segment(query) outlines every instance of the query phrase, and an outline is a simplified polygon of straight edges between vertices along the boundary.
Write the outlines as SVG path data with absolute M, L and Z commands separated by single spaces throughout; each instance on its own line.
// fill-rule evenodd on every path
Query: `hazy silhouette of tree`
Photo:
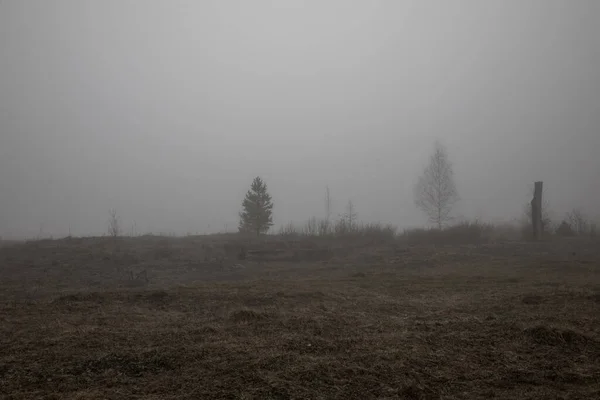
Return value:
M 434 152 L 430 157 L 429 164 L 426 166 L 415 187 L 415 205 L 426 214 L 430 222 L 435 224 L 441 230 L 444 224 L 451 220 L 451 212 L 454 205 L 459 199 L 458 192 L 455 185 L 453 168 L 448 156 L 447 150 L 440 142 L 436 141 L 434 147 Z
M 121 221 L 120 217 L 115 209 L 110 209 L 109 212 L 108 228 L 108 232 L 111 237 L 116 238 L 121 235 Z
M 590 224 L 588 218 L 583 211 L 579 208 L 574 208 L 573 210 L 567 213 L 567 218 L 568 222 L 573 230 L 577 235 L 583 235 L 589 233 L 590 229 Z
M 257 234 L 257 236 L 268 231 L 273 224 L 272 216 L 273 202 L 267 190 L 267 186 L 260 177 L 256 177 L 252 182 L 250 190 L 247 192 L 242 204 L 243 209 L 239 214 L 240 219 L 239 226 L 239 231 L 246 233 L 252 232 Z
M 331 199 L 329 186 L 326 186 L 325 203 L 325 218 L 328 223 L 331 219 L 332 209 L 332 199 Z
M 358 215 L 355 209 L 354 203 L 350 199 L 346 205 L 345 212 L 342 217 L 343 219 L 346 223 L 349 230 L 353 230 L 356 226 L 357 220 Z

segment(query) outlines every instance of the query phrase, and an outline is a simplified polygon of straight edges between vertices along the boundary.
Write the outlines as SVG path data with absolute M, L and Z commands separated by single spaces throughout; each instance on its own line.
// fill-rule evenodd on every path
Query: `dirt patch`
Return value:
M 269 317 L 268 315 L 262 312 L 257 311 L 248 309 L 244 309 L 242 310 L 238 310 L 234 312 L 229 315 L 229 321 L 236 323 L 251 323 L 263 321 L 268 319 Z
M 167 305 L 173 301 L 175 297 L 164 290 L 154 290 L 152 291 L 146 291 L 138 293 L 133 294 L 130 298 L 131 302 L 143 303 L 147 303 L 152 306 L 158 307 L 162 307 Z
M 59 304 L 82 303 L 91 303 L 102 304 L 106 302 L 107 298 L 106 294 L 95 292 L 91 292 L 87 293 L 75 293 L 71 294 L 63 295 L 55 299 L 53 303 Z
M 589 296 L 589 299 L 597 303 L 600 303 L 600 293 L 599 293 Z
M 541 304 L 544 300 L 543 296 L 537 295 L 527 295 L 529 296 L 524 296 L 522 299 L 522 303 L 528 305 L 536 305 Z
M 595 342 L 588 336 L 570 329 L 560 329 L 547 326 L 539 325 L 524 330 L 525 335 L 536 344 L 554 346 L 561 346 L 578 347 L 588 345 L 586 344 Z
M 437 393 L 429 387 L 425 387 L 421 384 L 415 384 L 411 384 L 405 385 L 398 391 L 400 398 L 410 400 L 419 400 L 434 399 L 439 397 L 439 394 Z
M 134 356 L 129 353 L 111 353 L 101 357 L 92 359 L 84 360 L 74 366 L 69 372 L 74 375 L 87 374 L 97 375 L 109 372 L 115 374 L 123 374 L 130 377 L 140 377 L 146 373 L 154 374 L 172 370 L 176 367 L 173 362 L 163 354 L 153 351 L 149 351 Z

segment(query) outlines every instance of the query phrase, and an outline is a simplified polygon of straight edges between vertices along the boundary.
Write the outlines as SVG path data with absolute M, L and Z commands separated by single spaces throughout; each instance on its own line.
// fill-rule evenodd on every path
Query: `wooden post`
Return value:
M 543 233 L 542 206 L 542 200 L 543 182 L 539 181 L 535 182 L 533 198 L 531 202 L 531 217 L 532 221 L 533 235 L 536 240 L 541 240 Z

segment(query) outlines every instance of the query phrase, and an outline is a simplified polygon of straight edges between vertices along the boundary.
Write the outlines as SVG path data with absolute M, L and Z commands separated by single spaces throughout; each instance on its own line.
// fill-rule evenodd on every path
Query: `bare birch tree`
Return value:
M 567 213 L 567 220 L 574 232 L 578 235 L 583 235 L 589 233 L 590 229 L 590 224 L 587 217 L 583 211 L 579 208 L 574 208 L 571 212 Z
M 109 212 L 108 228 L 108 232 L 111 237 L 116 238 L 121 235 L 121 222 L 120 217 L 115 209 L 110 209 Z
M 326 186 L 325 203 L 325 219 L 329 222 L 331 218 L 332 210 L 332 199 L 331 199 L 329 186 Z
M 332 206 L 332 201 L 329 186 L 326 186 L 325 199 L 324 203 L 325 209 L 325 218 L 318 222 L 318 229 L 319 235 L 323 236 L 329 234 L 331 231 L 332 222 L 331 224 Z
M 351 231 L 352 231 L 356 228 L 357 224 L 357 217 L 358 215 L 355 209 L 354 203 L 350 200 L 349 200 L 346 206 L 346 211 L 343 215 L 343 219 L 347 225 L 347 228 Z
M 452 164 L 449 159 L 447 150 L 440 142 L 436 141 L 434 147 L 434 151 L 430 158 L 429 163 L 425 168 L 415 187 L 415 205 L 426 214 L 430 222 L 434 224 L 440 229 L 448 222 L 452 219 L 451 214 L 453 206 L 459 199 L 458 192 L 454 180 L 454 174 Z

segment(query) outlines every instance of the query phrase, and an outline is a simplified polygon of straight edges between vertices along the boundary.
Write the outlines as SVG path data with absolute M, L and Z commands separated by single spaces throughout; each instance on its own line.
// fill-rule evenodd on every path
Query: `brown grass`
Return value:
M 230 260 L 223 267 L 204 262 L 199 243 L 206 240 L 237 240 L 230 238 L 143 238 L 119 240 L 91 239 L 34 242 L 0 249 L 0 397 L 14 399 L 142 399 L 463 399 L 600 398 L 600 247 L 589 239 L 542 243 L 504 243 L 461 246 L 409 246 L 402 242 L 351 247 L 328 243 L 335 256 L 323 261 L 258 262 Z M 147 269 L 151 282 L 147 288 L 119 289 L 122 269 Z M 299 247 L 307 244 L 263 243 L 253 243 L 254 248 Z M 244 268 L 227 268 L 241 262 Z

